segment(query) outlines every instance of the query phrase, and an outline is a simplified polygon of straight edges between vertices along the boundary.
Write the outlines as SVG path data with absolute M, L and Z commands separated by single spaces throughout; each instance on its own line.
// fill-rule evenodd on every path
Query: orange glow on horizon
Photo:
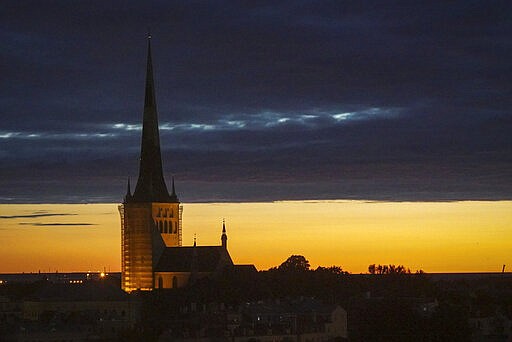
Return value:
M 414 270 L 421 269 L 427 272 L 500 272 L 503 264 L 512 267 L 512 201 L 418 202 L 373 202 L 340 200 L 336 201 L 291 201 L 268 203 L 204 203 L 184 204 L 183 223 L 183 245 L 192 245 L 195 233 L 198 245 L 221 245 L 222 218 L 226 218 L 229 251 L 235 263 L 254 264 L 259 270 L 277 266 L 292 254 L 303 254 L 310 262 L 312 267 L 337 265 L 352 273 L 365 273 L 369 264 L 402 264 Z M 108 268 L 112 272 L 120 271 L 120 221 L 116 204 L 26 204 L 20 205 L 6 204 L 0 206 L 0 238 L 3 243 L 0 253 L 0 273 L 19 272 L 66 272 Z

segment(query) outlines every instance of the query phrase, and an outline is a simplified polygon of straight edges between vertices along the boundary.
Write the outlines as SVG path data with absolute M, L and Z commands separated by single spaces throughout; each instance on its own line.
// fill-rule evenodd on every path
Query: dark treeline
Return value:
M 368 266 L 368 272 L 371 274 L 410 274 L 412 273 L 410 269 L 402 265 L 394 265 L 392 264 L 388 265 L 372 264 Z M 421 274 L 425 272 L 422 270 L 418 270 L 414 272 L 417 274 Z

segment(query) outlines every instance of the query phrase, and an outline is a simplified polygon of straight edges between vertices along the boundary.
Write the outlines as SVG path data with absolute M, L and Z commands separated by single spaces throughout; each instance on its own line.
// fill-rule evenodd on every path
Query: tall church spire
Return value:
M 160 145 L 158 122 L 152 62 L 151 51 L 151 36 L 148 34 L 148 43 L 147 64 L 143 121 L 139 175 L 135 190 L 132 196 L 132 201 L 137 202 L 177 202 L 177 196 L 170 197 L 168 192 L 163 175 Z

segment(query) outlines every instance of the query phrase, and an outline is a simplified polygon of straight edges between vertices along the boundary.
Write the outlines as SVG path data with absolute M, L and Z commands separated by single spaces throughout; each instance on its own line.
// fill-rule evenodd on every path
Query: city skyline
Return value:
M 335 3 L 321 2 L 314 4 L 292 2 L 253 6 L 205 3 L 182 5 L 171 3 L 140 6 L 129 2 L 87 5 L 54 2 L 50 5 L 26 2 L 9 3 L 1 13 L 4 67 L 1 88 L 3 120 L 0 130 L 2 164 L 0 168 L 1 203 L 120 202 L 127 178 L 135 179 L 139 147 L 144 54 L 142 48 L 148 23 L 152 29 L 165 178 L 175 175 L 184 202 L 303 200 L 308 199 L 350 199 L 402 201 L 499 200 L 511 198 L 510 87 L 504 80 L 511 56 L 507 44 L 512 28 L 505 15 L 509 4 L 430 2 L 426 4 Z

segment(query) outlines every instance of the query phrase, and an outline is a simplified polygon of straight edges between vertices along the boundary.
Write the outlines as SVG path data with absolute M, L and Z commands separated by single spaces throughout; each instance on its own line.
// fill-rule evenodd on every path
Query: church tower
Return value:
M 151 52 L 151 36 L 148 36 L 148 44 L 146 77 L 139 173 L 137 184 L 132 195 L 129 180 L 125 197 L 123 203 L 119 207 L 121 219 L 121 251 L 122 287 L 124 291 L 143 290 L 152 290 L 155 286 L 154 269 L 166 247 L 178 247 L 182 245 L 181 226 L 181 220 L 182 208 L 175 191 L 174 178 L 172 180 L 171 194 L 169 194 L 163 175 L 158 122 Z

